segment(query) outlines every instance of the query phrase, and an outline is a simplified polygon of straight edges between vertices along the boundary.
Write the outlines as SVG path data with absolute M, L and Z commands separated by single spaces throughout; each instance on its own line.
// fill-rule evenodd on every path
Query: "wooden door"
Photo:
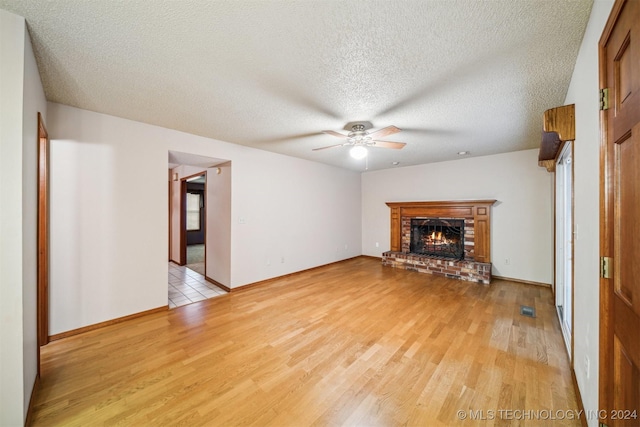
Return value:
M 617 0 L 614 6 L 600 41 L 600 88 L 608 88 L 608 98 L 609 108 L 601 113 L 602 136 L 601 153 L 601 249 L 601 256 L 611 260 L 608 274 L 601 278 L 600 347 L 600 407 L 601 422 L 609 426 L 640 425 L 640 61 L 640 0 Z

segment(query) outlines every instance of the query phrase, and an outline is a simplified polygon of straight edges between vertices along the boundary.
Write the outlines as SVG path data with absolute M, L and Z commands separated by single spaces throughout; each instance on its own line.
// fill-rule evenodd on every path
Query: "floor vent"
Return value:
M 529 317 L 535 318 L 536 317 L 535 312 L 535 308 L 528 306 L 521 305 L 520 310 L 520 314 L 524 316 Z

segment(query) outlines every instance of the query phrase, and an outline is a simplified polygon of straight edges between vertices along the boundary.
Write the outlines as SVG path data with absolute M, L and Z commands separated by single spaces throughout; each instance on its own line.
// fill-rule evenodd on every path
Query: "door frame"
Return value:
M 599 408 L 604 409 L 608 408 L 608 404 L 612 391 L 609 386 L 610 380 L 608 366 L 612 363 L 613 353 L 608 344 L 608 335 L 613 323 L 610 314 L 610 307 L 612 302 L 609 296 L 609 286 L 608 279 L 603 278 L 600 273 L 599 284 L 599 297 L 600 301 L 599 320 L 599 376 L 598 380 L 599 386 Z M 600 146 L 599 161 L 600 169 L 599 173 L 600 181 L 599 215 L 600 219 L 599 229 L 599 257 L 608 256 L 611 248 L 610 239 L 612 235 L 609 225 L 612 215 L 609 201 L 612 196 L 611 177 L 607 175 L 608 155 L 607 141 L 608 119 L 606 111 L 600 110 Z M 605 45 L 610 36 L 618 16 L 625 1 L 621 1 L 614 4 L 598 44 L 599 68 L 599 88 L 607 88 L 606 52 Z
M 556 163 L 563 158 L 565 154 L 565 149 L 569 151 L 568 155 L 571 157 L 570 170 L 571 183 L 568 189 L 571 193 L 570 206 L 570 220 L 571 230 L 569 230 L 570 242 L 570 255 L 571 263 L 562 267 L 564 274 L 566 268 L 570 269 L 571 280 L 569 284 L 571 288 L 570 303 L 570 317 L 571 329 L 569 338 L 570 342 L 567 350 L 569 355 L 571 366 L 574 367 L 574 317 L 575 271 L 575 234 L 574 229 L 575 201 L 574 186 L 575 184 L 574 151 L 575 142 L 570 140 L 565 142 L 558 152 L 559 154 Z M 558 174 L 557 164 L 554 175 L 554 246 L 554 282 L 557 277 L 558 270 L 557 261 L 557 242 L 558 238 L 557 215 L 559 207 L 557 198 Z M 565 331 L 562 318 L 561 320 L 557 311 L 558 284 L 555 282 L 554 291 L 554 304 L 559 318 L 563 339 L 566 343 Z M 564 261 L 566 261 L 567 255 L 565 246 L 564 257 Z M 566 194 L 563 194 L 563 204 L 566 199 Z M 566 230 L 563 225 L 563 230 L 566 236 Z M 563 295 L 564 293 L 564 287 L 567 284 L 563 284 Z M 566 187 L 563 191 L 567 191 Z M 564 313 L 567 313 L 565 308 Z M 566 217 L 564 221 L 566 224 Z
M 600 271 L 599 286 L 600 309 L 599 314 L 599 358 L 598 387 L 599 409 L 601 413 L 605 414 L 605 418 L 600 418 L 601 423 L 608 422 L 606 416 L 611 410 L 618 409 L 610 407 L 614 394 L 613 379 L 609 368 L 614 364 L 614 350 L 610 338 L 614 331 L 613 294 L 612 288 L 614 284 L 612 279 L 604 278 Z M 600 216 L 599 231 L 600 246 L 599 251 L 600 259 L 614 255 L 614 203 L 615 190 L 613 186 L 613 177 L 609 166 L 612 160 L 609 154 L 609 133 L 610 123 L 608 119 L 608 110 L 600 110 L 600 151 L 599 155 L 600 167 L 600 189 L 599 212 Z M 598 44 L 599 66 L 599 89 L 608 88 L 608 81 L 609 77 L 607 63 L 606 46 L 628 0 L 616 0 L 609 15 Z M 614 103 L 610 99 L 611 108 L 615 108 Z M 616 96 L 610 93 L 611 97 Z
M 49 298 L 48 294 L 49 284 L 49 142 L 49 137 L 41 113 L 38 113 L 37 119 L 38 123 L 38 163 L 37 172 L 38 186 L 37 197 L 38 201 L 37 210 L 37 299 L 37 329 L 38 351 L 38 376 L 40 372 L 40 347 L 49 343 Z
M 206 225 L 207 213 L 207 172 L 206 169 L 201 172 L 180 178 L 180 261 L 180 265 L 183 266 L 187 264 L 187 250 L 186 227 L 186 208 L 187 180 L 200 176 L 204 176 L 205 180 L 203 197 L 204 209 L 204 240 L 205 244 L 204 257 L 204 266 L 205 278 L 206 276 L 206 253 L 207 229 Z

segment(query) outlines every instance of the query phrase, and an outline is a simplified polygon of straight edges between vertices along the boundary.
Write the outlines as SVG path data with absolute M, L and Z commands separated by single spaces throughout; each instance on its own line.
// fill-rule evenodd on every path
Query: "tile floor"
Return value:
M 168 280 L 168 303 L 170 309 L 222 295 L 226 294 L 226 291 L 206 281 L 203 275 L 184 266 L 180 266 L 169 261 Z

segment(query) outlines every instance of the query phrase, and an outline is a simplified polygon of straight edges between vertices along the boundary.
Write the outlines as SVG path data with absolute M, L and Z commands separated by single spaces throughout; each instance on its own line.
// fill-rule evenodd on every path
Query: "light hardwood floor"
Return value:
M 441 425 L 547 425 L 530 413 L 523 421 L 521 413 L 500 410 L 553 411 L 578 410 L 568 363 L 549 289 L 497 280 L 486 286 L 380 266 L 380 260 L 360 257 L 215 298 L 140 318 L 51 343 L 42 349 L 42 385 L 34 400 L 32 424 L 50 426 L 125 425 L 211 425 L 329 426 L 334 425 L 428 426 Z M 525 318 L 518 313 L 521 303 L 537 308 L 537 318 Z M 488 420 L 458 419 L 458 410 L 472 411 Z M 580 425 L 579 420 L 563 420 L 552 425 Z

